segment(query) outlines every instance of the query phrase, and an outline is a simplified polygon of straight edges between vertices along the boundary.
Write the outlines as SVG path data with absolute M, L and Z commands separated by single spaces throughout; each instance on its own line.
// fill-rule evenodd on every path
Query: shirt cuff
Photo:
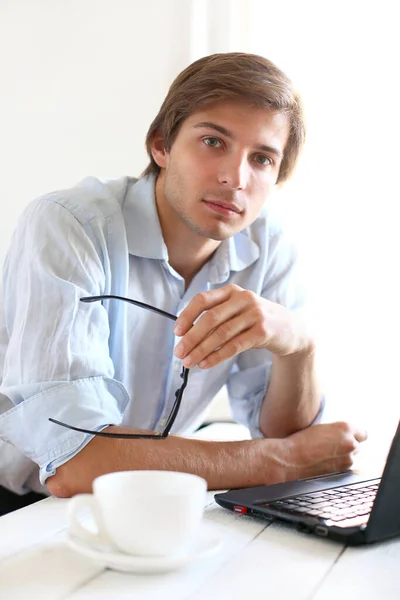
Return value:
M 326 405 L 326 399 L 325 395 L 323 395 L 321 401 L 320 408 L 315 418 L 310 425 L 311 426 L 315 425 L 321 422 L 323 418 Z
M 50 422 L 50 417 L 74 426 L 95 430 L 100 430 L 110 424 L 121 424 L 123 413 L 129 401 L 129 397 L 123 385 L 115 380 L 103 377 L 94 377 L 60 384 L 24 400 L 0 416 L 0 439 L 14 445 L 26 456 L 39 465 L 41 474 L 41 482 L 54 473 L 56 468 L 71 458 L 91 440 L 93 436 L 71 430 Z
M 267 389 L 267 382 L 265 384 L 249 396 L 239 398 L 237 397 L 230 397 L 232 414 L 236 422 L 247 427 L 248 427 L 250 434 L 253 439 L 264 438 L 259 426 L 261 408 Z
M 247 398 L 247 403 L 252 406 L 252 410 L 247 412 L 243 415 L 236 414 L 235 420 L 240 423 L 245 424 L 249 429 L 252 439 L 260 439 L 265 437 L 262 432 L 259 425 L 261 408 L 265 397 L 267 385 L 263 387 L 250 398 Z M 313 426 L 320 423 L 323 418 L 326 405 L 326 398 L 323 394 L 319 410 L 316 416 L 309 426 Z

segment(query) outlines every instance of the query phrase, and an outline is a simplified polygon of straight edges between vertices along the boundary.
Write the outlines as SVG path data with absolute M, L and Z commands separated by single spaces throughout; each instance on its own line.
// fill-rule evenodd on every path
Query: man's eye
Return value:
M 216 148 L 221 146 L 221 143 L 219 139 L 214 137 L 204 137 L 203 140 L 205 144 L 211 147 Z
M 256 155 L 255 156 L 255 161 L 262 165 L 263 166 L 267 166 L 272 165 L 272 163 L 271 159 L 267 156 L 259 154 L 258 154 Z

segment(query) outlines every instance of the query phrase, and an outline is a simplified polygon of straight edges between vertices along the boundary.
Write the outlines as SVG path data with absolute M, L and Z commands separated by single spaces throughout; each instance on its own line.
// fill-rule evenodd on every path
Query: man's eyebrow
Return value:
M 206 121 L 207 122 L 200 122 L 194 125 L 195 128 L 208 128 L 213 129 L 228 138 L 234 140 L 235 138 L 232 132 L 231 132 L 224 127 L 215 123 Z M 279 149 L 273 146 L 270 146 L 262 144 L 255 146 L 255 149 L 265 152 L 272 153 L 281 158 L 283 158 L 283 152 Z
M 196 128 L 210 128 L 215 130 L 225 136 L 231 139 L 235 139 L 235 136 L 228 130 L 224 127 L 220 125 L 211 122 L 205 121 L 207 122 L 200 122 L 193 126 Z

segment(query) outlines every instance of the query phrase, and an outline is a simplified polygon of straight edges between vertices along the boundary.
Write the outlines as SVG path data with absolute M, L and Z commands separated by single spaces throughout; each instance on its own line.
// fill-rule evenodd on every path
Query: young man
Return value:
M 316 375 L 314 342 L 302 320 L 304 302 L 295 251 L 269 210 L 267 200 L 274 188 L 289 178 L 304 141 L 304 126 L 300 101 L 287 77 L 265 58 L 234 52 L 204 57 L 187 68 L 174 82 L 146 137 L 150 163 L 141 179 L 124 178 L 106 183 L 90 177 L 74 188 L 39 198 L 27 208 L 19 223 L 5 264 L 0 346 L 3 377 L 0 400 L 0 485 L 16 492 L 48 490 L 59 497 L 91 490 L 92 478 L 109 471 L 133 469 L 166 469 L 196 473 L 206 478 L 210 488 L 241 487 L 288 480 L 348 468 L 365 434 L 345 423 L 317 424 L 323 402 Z M 254 440 L 239 442 L 207 442 L 172 435 L 164 439 L 125 439 L 95 436 L 50 422 L 49 418 L 89 431 L 148 435 L 163 430 L 180 384 L 181 361 L 190 371 L 184 397 L 172 431 L 176 434 L 190 434 L 201 422 L 204 410 L 223 384 L 227 384 L 234 417 L 249 427 Z M 148 311 L 114 299 L 85 303 L 80 298 L 101 295 L 129 297 L 179 316 L 176 323 Z

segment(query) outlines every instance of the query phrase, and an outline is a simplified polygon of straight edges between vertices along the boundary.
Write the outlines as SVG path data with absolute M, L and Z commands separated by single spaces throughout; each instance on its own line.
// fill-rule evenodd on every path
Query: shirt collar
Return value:
M 136 181 L 132 179 L 128 188 L 123 208 L 123 214 L 125 223 L 129 253 L 136 256 L 153 259 L 168 260 L 168 252 L 164 241 L 156 207 L 155 194 L 155 175 L 142 178 Z
M 157 211 L 155 196 L 155 175 L 150 175 L 137 180 L 132 180 L 128 187 L 123 209 L 123 213 L 125 222 L 129 253 L 136 256 L 153 259 L 168 260 L 168 251 L 164 241 Z M 249 228 L 222 242 L 209 262 L 209 277 L 211 285 L 222 283 L 228 279 L 231 271 L 242 271 L 258 259 L 260 255 L 260 248 L 250 237 L 251 229 Z
M 260 248 L 249 236 L 251 230 L 247 229 L 222 242 L 213 256 L 210 261 L 209 278 L 211 284 L 219 284 L 227 281 L 232 271 L 242 271 L 256 261 L 260 255 Z

